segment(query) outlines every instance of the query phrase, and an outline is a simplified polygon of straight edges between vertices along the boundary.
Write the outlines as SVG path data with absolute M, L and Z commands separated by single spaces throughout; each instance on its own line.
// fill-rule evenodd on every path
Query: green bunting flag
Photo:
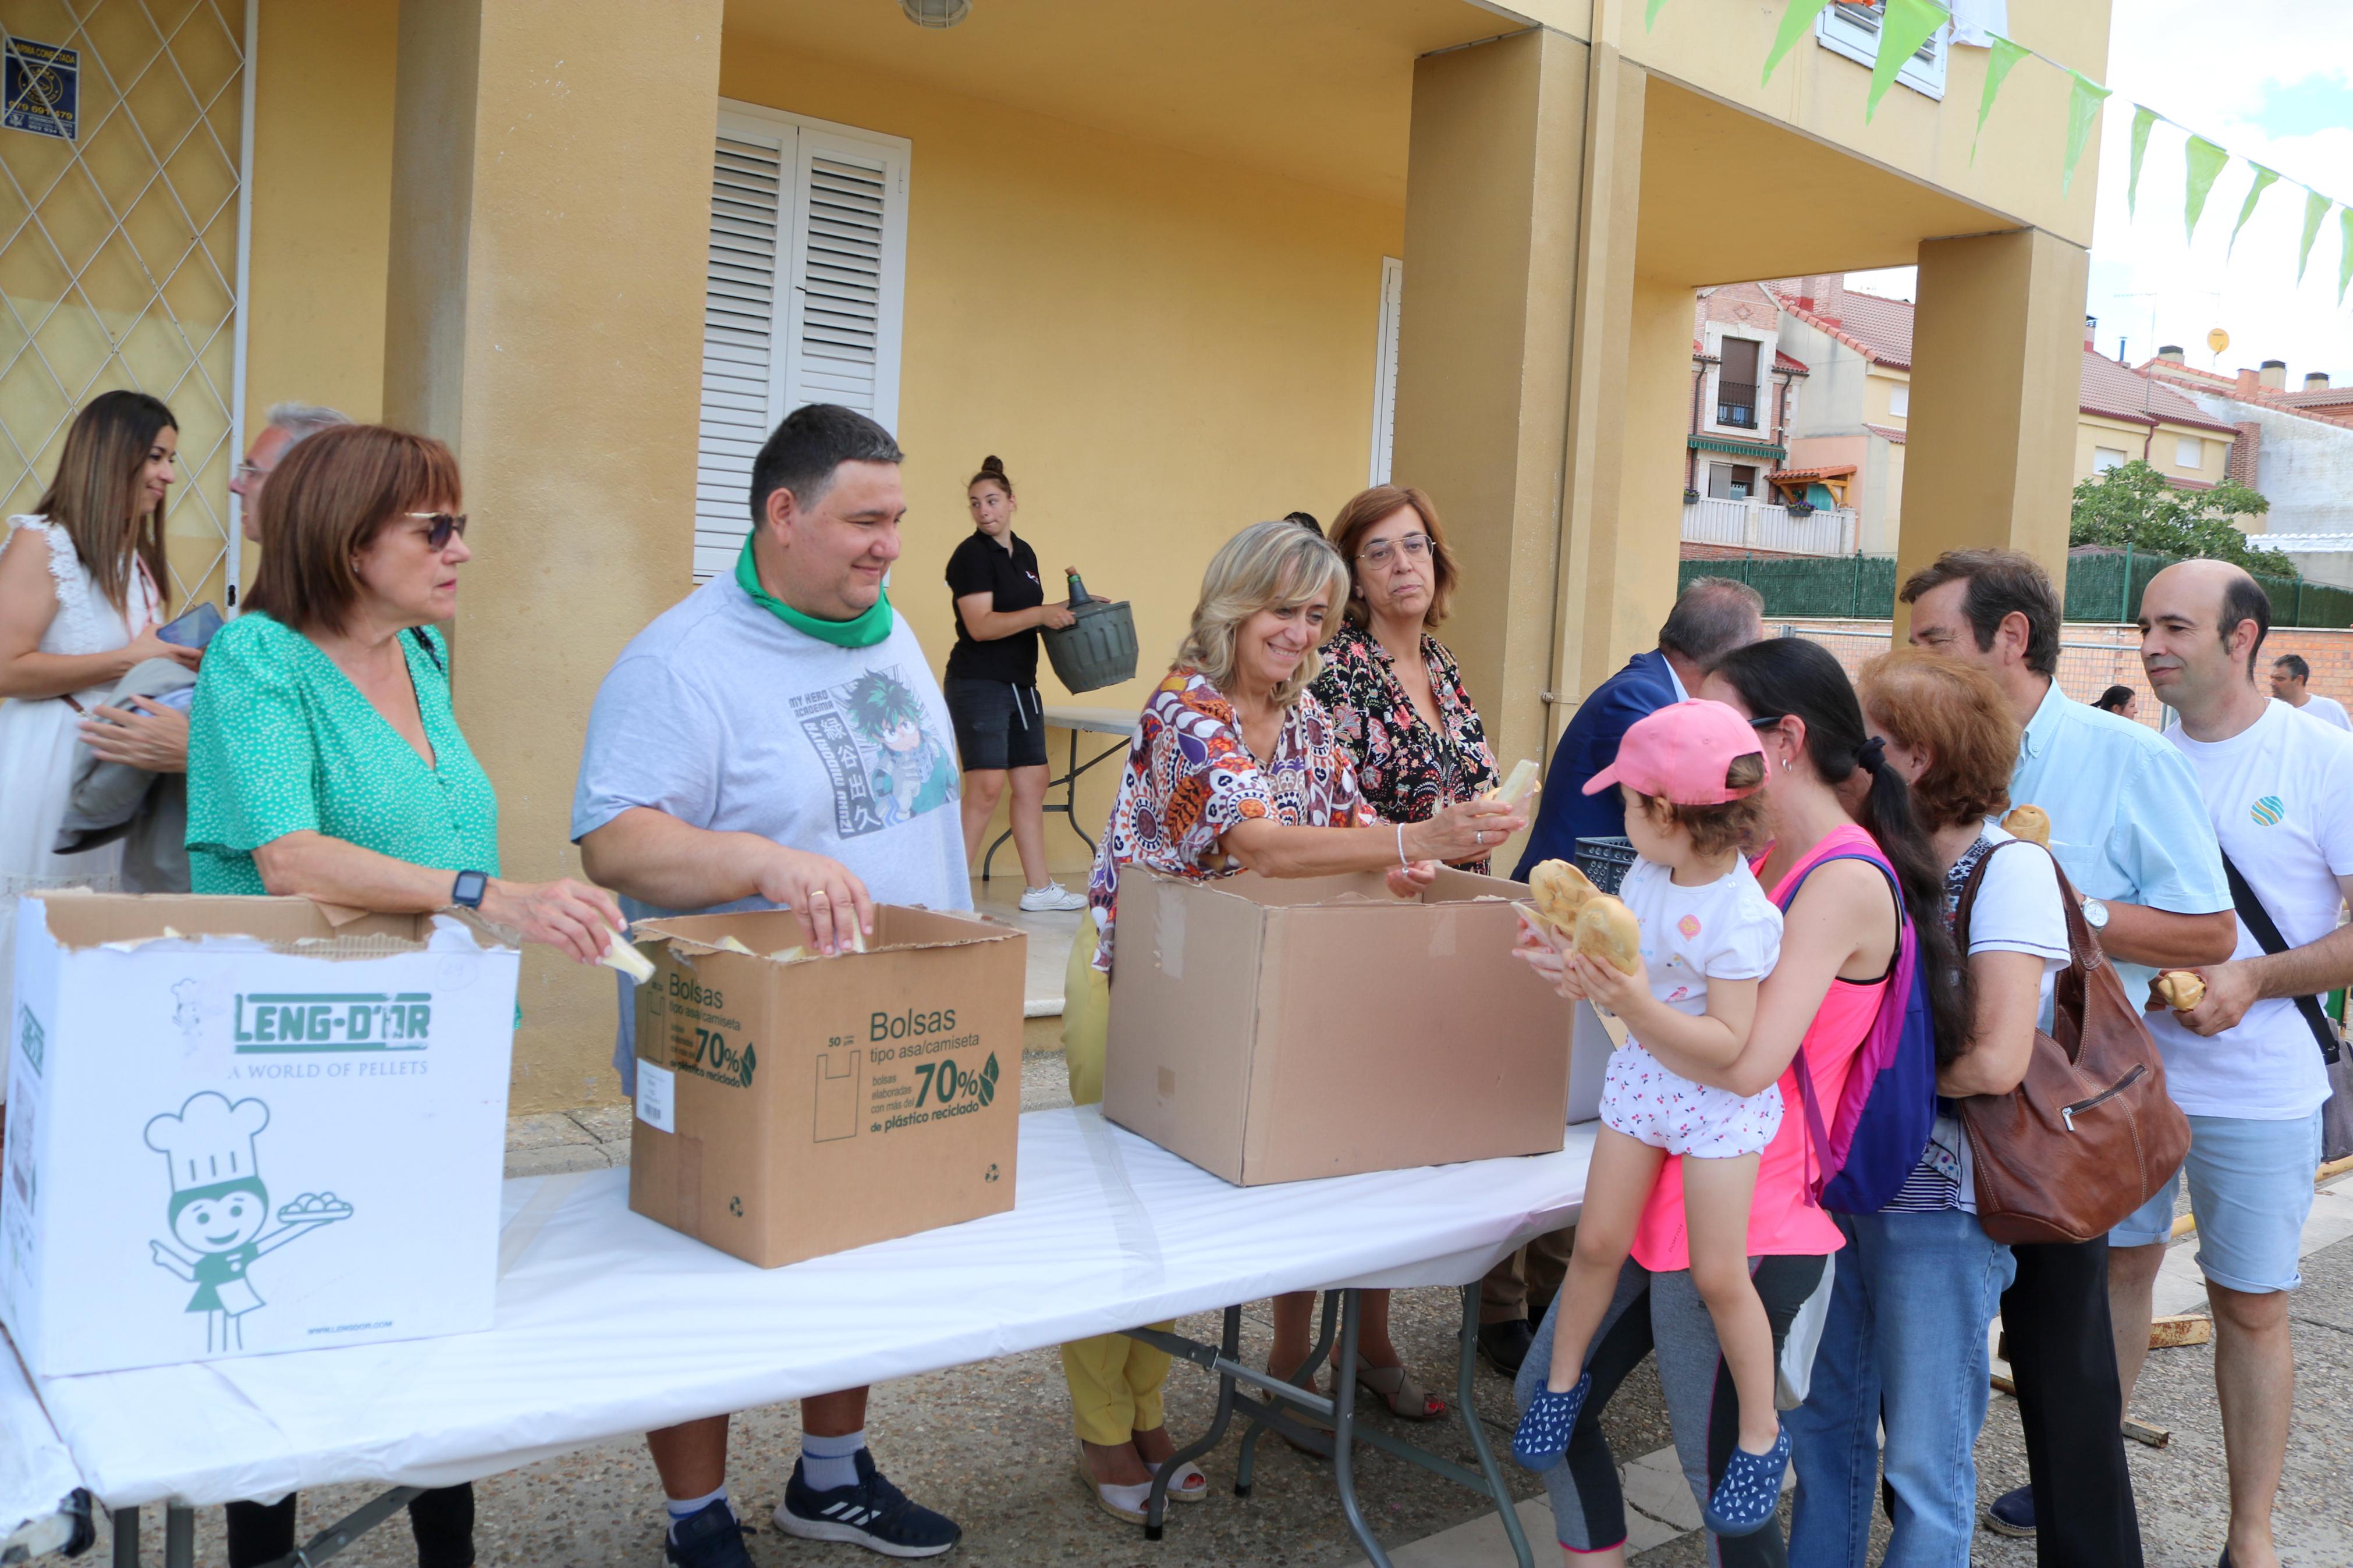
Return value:
M 2189 137 L 2185 149 L 2187 174 L 2185 195 L 2185 216 L 2186 237 L 2192 239 L 2212 184 L 2231 157 L 2227 150 L 2195 134 Z
M 1645 26 L 1646 32 L 1650 30 L 1666 0 L 1648 0 L 1645 10 Z
M 2317 192 L 2307 189 L 2306 206 L 2298 259 L 2297 284 L 2301 284 L 2316 235 L 2331 204 L 2329 198 Z
M 2063 168 L 2063 197 L 2071 187 L 2073 175 L 2087 144 L 2090 131 L 2097 121 L 2101 108 L 2111 90 L 2072 70 L 2068 124 Z
M 2341 240 L 2337 302 L 2341 307 L 2345 300 L 2348 284 L 2353 284 L 2353 207 L 2339 207 Z
M 1810 27 L 1831 0 L 1790 0 L 1764 65 L 1762 83 L 1767 83 L 1777 66 Z
M 1986 76 L 1970 155 L 1972 165 L 1977 155 L 1978 137 L 2006 76 L 2016 63 L 2032 51 L 1997 35 L 1991 37 Z
M 2137 104 L 2130 133 L 2130 169 L 2127 188 L 2128 216 L 2137 216 L 2137 189 L 2141 172 L 2150 129 L 2158 118 L 2155 111 Z
M 1878 46 L 1866 101 L 1866 122 L 1873 117 L 1878 101 L 1894 83 L 1902 67 L 1950 17 L 1950 12 L 1934 0 L 1887 0 L 1881 20 Z
M 2235 246 L 2236 238 L 2253 211 L 2263 192 L 2280 178 L 2277 173 L 2250 161 L 2249 166 L 2254 171 L 2253 179 L 2245 197 L 2226 247 L 2226 258 Z

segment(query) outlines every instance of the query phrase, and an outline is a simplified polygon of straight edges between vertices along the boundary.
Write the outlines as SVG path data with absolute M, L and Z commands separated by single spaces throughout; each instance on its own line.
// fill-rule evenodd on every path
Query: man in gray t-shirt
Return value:
M 661 913 L 786 908 L 798 914 L 811 946 L 828 956 L 871 928 L 874 901 L 970 909 L 951 723 L 915 635 L 895 616 L 883 588 L 904 510 L 896 444 L 881 426 L 845 407 L 813 404 L 788 416 L 760 451 L 751 476 L 752 531 L 733 574 L 714 579 L 659 617 L 628 645 L 601 687 L 591 715 L 571 825 L 590 878 L 619 893 L 632 920 Z M 774 1519 L 780 1531 L 807 1539 L 852 1542 L 895 1557 L 932 1556 L 952 1550 L 961 1532 L 951 1521 L 910 1501 L 877 1471 L 864 1444 L 865 1388 L 804 1399 L 802 1452 Z M 728 1417 L 720 1415 L 647 1435 L 670 1501 L 665 1557 L 680 1568 L 752 1568 L 724 1487 Z M 616 1064 L 633 1079 L 632 1002 L 623 980 Z

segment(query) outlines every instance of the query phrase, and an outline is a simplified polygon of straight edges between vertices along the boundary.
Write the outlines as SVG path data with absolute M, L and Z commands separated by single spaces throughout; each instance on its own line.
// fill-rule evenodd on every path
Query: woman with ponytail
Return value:
M 1913 926 L 1940 1016 L 1964 1016 L 1962 1000 L 1951 993 L 1952 945 L 1941 928 L 1941 877 L 1903 778 L 1868 732 L 1852 688 L 1834 657 L 1810 641 L 1780 637 L 1735 650 L 1713 669 L 1698 695 L 1731 705 L 1752 723 L 1767 760 L 1766 835 L 1752 868 L 1785 914 L 1779 962 L 1761 984 L 1746 1047 L 1727 1068 L 1688 1060 L 1666 1062 L 1684 1078 L 1747 1096 L 1778 1083 L 1786 1104 L 1800 1103 L 1796 1067 L 1801 1048 L 1816 1101 L 1833 1108 L 1891 985 L 1906 924 Z M 1691 1280 L 1680 1162 L 1669 1159 L 1654 1188 L 1616 1293 L 1585 1362 L 1593 1384 L 1561 1465 L 1545 1475 L 1562 1542 L 1593 1568 L 1622 1566 L 1626 1531 L 1622 1493 L 1599 1418 L 1611 1394 L 1644 1355 L 1655 1351 L 1679 1457 L 1695 1500 L 1704 1506 L 1724 1474 L 1737 1437 L 1737 1398 L 1703 1300 Z M 1820 1165 L 1801 1114 L 1788 1114 L 1760 1159 L 1747 1237 L 1755 1287 L 1766 1308 L 1779 1361 L 1790 1322 L 1824 1281 L 1824 1258 L 1845 1244 L 1836 1221 L 1814 1202 L 1810 1180 Z M 1747 1535 L 1714 1538 L 1715 1561 L 1727 1568 L 1782 1568 L 1789 1559 L 1778 1525 Z M 1540 1329 L 1515 1392 L 1524 1409 L 1544 1381 L 1557 1310 Z

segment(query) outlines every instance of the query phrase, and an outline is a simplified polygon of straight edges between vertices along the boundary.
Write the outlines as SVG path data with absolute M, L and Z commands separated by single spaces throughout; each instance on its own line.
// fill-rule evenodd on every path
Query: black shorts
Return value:
M 963 771 L 1000 771 L 1046 764 L 1048 758 L 1042 707 L 1037 688 L 1019 688 L 1006 682 L 953 678 L 944 682 L 944 694 L 954 724 Z

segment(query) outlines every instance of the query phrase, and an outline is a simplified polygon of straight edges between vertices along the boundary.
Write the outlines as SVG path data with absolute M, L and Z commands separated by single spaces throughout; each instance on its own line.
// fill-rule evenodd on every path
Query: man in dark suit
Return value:
M 1651 712 L 1694 694 L 1707 670 L 1728 652 L 1762 637 L 1762 597 L 1749 585 L 1725 578 L 1700 577 L 1684 588 L 1660 631 L 1657 649 L 1637 655 L 1599 686 L 1580 704 L 1559 740 L 1538 801 L 1538 812 L 1514 877 L 1524 881 L 1536 864 L 1550 858 L 1573 861 L 1576 838 L 1624 835 L 1623 802 L 1616 790 L 1586 796 L 1582 786 L 1614 762 L 1620 741 L 1632 723 Z
M 1638 655 L 1586 698 L 1561 737 L 1538 801 L 1538 814 L 1514 878 L 1525 881 L 1535 864 L 1548 858 L 1573 859 L 1577 837 L 1623 836 L 1623 801 L 1614 789 L 1587 797 L 1581 786 L 1614 762 L 1621 739 L 1637 719 L 1694 693 L 1709 668 L 1728 652 L 1762 637 L 1762 598 L 1753 588 L 1731 579 L 1702 577 L 1685 586 L 1660 632 L 1658 649 Z M 1574 1227 L 1536 1238 L 1496 1265 L 1482 1282 L 1480 1346 L 1487 1361 L 1507 1375 L 1515 1373 L 1565 1274 Z

